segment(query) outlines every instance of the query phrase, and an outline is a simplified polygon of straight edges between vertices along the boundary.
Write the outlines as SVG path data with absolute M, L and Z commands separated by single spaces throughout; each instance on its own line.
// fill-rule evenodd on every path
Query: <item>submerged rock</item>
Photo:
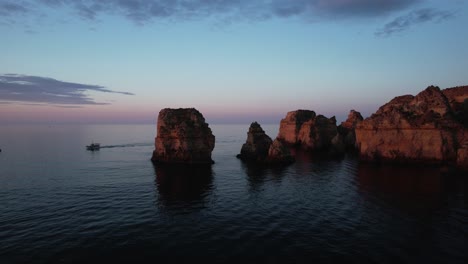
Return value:
M 406 95 L 397 97 L 381 107 L 377 112 L 357 125 L 356 130 L 356 144 L 363 160 L 382 160 L 398 162 L 423 162 L 443 164 L 457 164 L 462 167 L 467 165 L 466 152 L 466 127 L 455 114 L 453 107 L 459 101 L 468 97 L 468 89 L 464 88 L 460 89 L 454 88 L 448 90 L 449 98 L 437 87 L 431 86 L 416 96 Z
M 247 138 L 246 143 L 243 144 L 240 154 L 237 155 L 237 157 L 245 161 L 257 162 L 264 163 L 289 163 L 295 161 L 289 150 L 283 143 L 278 140 L 272 141 L 270 137 L 268 136 L 257 122 L 253 122 L 250 126 L 249 130 L 247 134 Z
M 213 162 L 211 155 L 215 145 L 215 137 L 212 132 L 201 113 L 194 108 L 178 109 L 171 109 L 167 108 L 160 111 L 157 124 L 157 135 L 155 139 L 155 149 L 151 160 L 155 162 L 170 163 L 199 164 L 212 164 Z

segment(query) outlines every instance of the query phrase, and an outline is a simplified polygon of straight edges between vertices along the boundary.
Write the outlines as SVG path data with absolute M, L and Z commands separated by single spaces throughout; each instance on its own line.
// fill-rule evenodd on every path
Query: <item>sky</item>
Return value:
M 468 84 L 468 0 L 187 0 L 0 0 L 0 124 L 13 123 L 155 123 L 159 111 L 164 108 L 196 107 L 210 123 L 278 123 L 290 110 L 309 109 L 328 117 L 335 116 L 339 122 L 344 120 L 351 109 L 359 110 L 366 118 L 395 96 L 418 93 L 431 84 L 444 88 Z

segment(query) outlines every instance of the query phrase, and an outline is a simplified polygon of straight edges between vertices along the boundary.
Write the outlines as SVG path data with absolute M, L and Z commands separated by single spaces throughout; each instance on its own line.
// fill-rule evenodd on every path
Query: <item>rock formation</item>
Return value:
M 279 140 L 275 139 L 269 148 L 268 153 L 268 155 L 266 161 L 269 163 L 291 163 L 295 161 L 294 157 L 292 156 L 290 151 L 288 147 Z
M 342 152 L 344 150 L 342 137 L 338 133 L 335 117 L 328 118 L 322 115 L 317 116 L 314 111 L 306 110 L 298 110 L 296 111 L 288 112 L 286 117 L 281 120 L 279 133 L 277 138 L 288 145 L 300 147 L 307 150 L 318 151 Z
M 465 127 L 468 126 L 468 86 L 461 86 L 459 87 L 449 88 L 442 91 L 447 98 L 450 105 L 457 119 L 464 124 Z
M 157 135 L 155 139 L 155 149 L 152 157 L 152 161 L 166 163 L 204 164 L 212 164 L 211 153 L 215 145 L 215 138 L 212 132 L 201 113 L 193 108 L 181 109 L 171 109 L 167 108 L 160 111 L 157 124 Z
M 247 138 L 246 143 L 242 145 L 241 151 L 239 155 L 239 158 L 247 160 L 258 161 L 262 161 L 267 158 L 269 149 L 272 143 L 272 139 L 268 136 L 257 122 L 253 122 L 250 126 L 249 130 L 247 134 Z
M 357 125 L 358 124 L 363 121 L 363 119 L 362 115 L 358 112 L 354 110 L 351 110 L 346 121 L 341 123 L 342 124 L 338 126 L 338 131 L 341 136 L 342 136 L 344 145 L 347 150 L 355 149 L 356 136 L 355 135 L 355 129 Z
M 278 140 L 272 141 L 270 137 L 268 136 L 257 122 L 253 122 L 250 126 L 249 130 L 247 134 L 247 138 L 246 143 L 242 146 L 240 154 L 236 156 L 244 161 L 248 161 L 264 163 L 289 163 L 294 161 L 289 150 L 283 143 Z
M 377 112 L 357 125 L 356 130 L 356 144 L 359 150 L 361 158 L 365 160 L 383 160 L 401 162 L 425 162 L 443 164 L 458 164 L 461 168 L 468 165 L 466 160 L 468 137 L 467 128 L 456 114 L 463 115 L 457 107 L 461 107 L 468 96 L 468 89 L 461 87 L 453 88 L 442 91 L 437 87 L 431 86 L 416 96 L 406 95 L 397 97 L 381 107 Z

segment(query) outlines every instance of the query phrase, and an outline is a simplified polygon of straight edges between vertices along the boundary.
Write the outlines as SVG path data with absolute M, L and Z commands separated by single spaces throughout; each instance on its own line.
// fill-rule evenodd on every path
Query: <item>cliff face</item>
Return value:
M 359 150 L 361 158 L 365 160 L 384 160 L 402 162 L 416 162 L 445 163 L 449 164 L 456 163 L 462 165 L 466 161 L 461 161 L 463 154 L 463 146 L 467 140 L 466 128 L 456 115 L 452 106 L 467 96 L 467 90 L 454 88 L 448 92 L 449 98 L 437 87 L 431 86 L 416 96 L 408 95 L 396 97 L 388 103 L 379 108 L 377 112 L 357 125 L 356 130 L 356 144 Z
M 333 149 L 342 149 L 343 144 L 341 135 L 338 134 L 335 117 L 329 118 L 322 115 L 316 115 L 314 111 L 304 110 L 298 110 L 296 111 L 288 112 L 286 117 L 281 120 L 279 133 L 277 139 L 289 145 L 298 146 L 305 149 L 315 151 L 325 151 Z
M 194 108 L 180 109 L 171 109 L 167 108 L 160 111 L 157 124 L 157 135 L 155 141 L 155 149 L 151 160 L 155 162 L 170 163 L 203 164 L 212 164 L 211 153 L 215 145 L 215 138 L 212 132 L 201 113 Z
M 295 161 L 289 150 L 283 143 L 278 140 L 272 141 L 270 137 L 268 136 L 257 122 L 251 123 L 251 125 L 247 134 L 247 138 L 246 143 L 244 143 L 241 149 L 241 153 L 237 157 L 245 161 L 257 162 L 264 163 L 289 163 Z
M 362 115 L 358 112 L 354 110 L 351 110 L 346 121 L 342 122 L 338 127 L 338 131 L 341 136 L 342 136 L 344 145 L 346 149 L 355 149 L 356 145 L 356 140 L 355 129 L 358 124 L 363 121 L 363 119 Z
M 447 98 L 449 103 L 456 118 L 466 127 L 468 127 L 468 86 L 461 86 L 459 87 L 449 88 L 442 91 Z
M 302 127 L 304 123 L 313 119 L 316 117 L 316 113 L 314 111 L 306 110 L 299 110 L 295 111 L 288 112 L 285 118 L 281 120 L 278 138 L 279 139 L 287 144 L 294 145 L 299 144 L 300 140 L 298 136 Z

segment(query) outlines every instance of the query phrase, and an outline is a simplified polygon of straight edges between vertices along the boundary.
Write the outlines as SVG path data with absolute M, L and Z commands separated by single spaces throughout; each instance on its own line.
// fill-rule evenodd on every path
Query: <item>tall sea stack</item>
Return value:
M 187 164 L 210 164 L 214 163 L 211 157 L 212 151 L 215 145 L 215 137 L 212 132 L 201 113 L 197 110 L 193 108 L 185 108 L 173 109 L 167 108 L 161 110 L 158 117 L 157 126 L 157 135 L 155 139 L 155 149 L 152 158 L 152 162 Z

